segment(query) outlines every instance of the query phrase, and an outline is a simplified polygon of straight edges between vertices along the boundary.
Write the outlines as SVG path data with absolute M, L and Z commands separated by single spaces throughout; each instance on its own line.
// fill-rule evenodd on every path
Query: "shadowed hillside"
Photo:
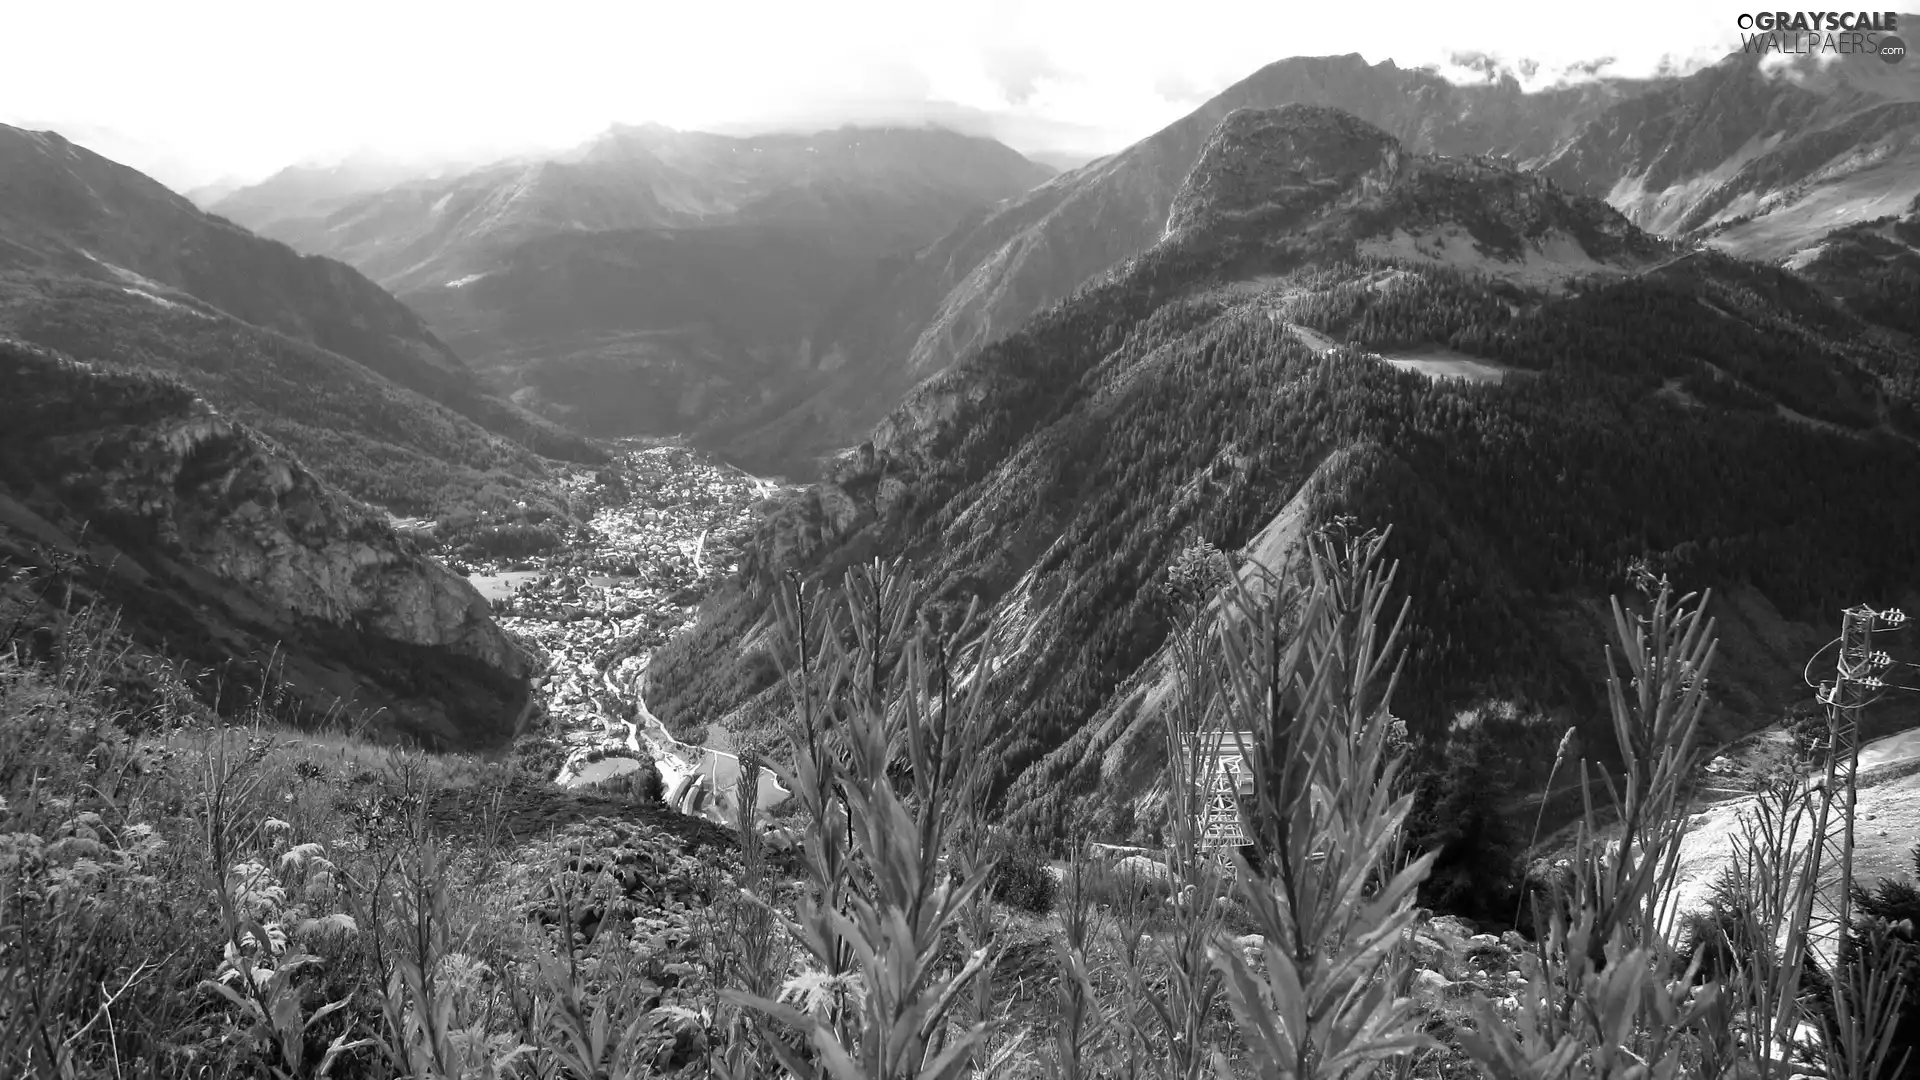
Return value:
M 285 680 L 302 718 L 370 716 L 377 730 L 439 746 L 504 746 L 534 706 L 527 683 L 531 658 L 493 622 L 487 603 L 463 580 L 395 533 L 382 515 L 340 494 L 259 434 L 214 412 L 179 383 L 158 376 L 93 368 L 20 343 L 0 341 L 0 482 L 0 550 L 14 569 L 40 568 L 42 577 L 14 583 L 40 619 L 88 603 L 120 609 L 123 629 L 158 664 L 189 664 L 199 691 L 213 698 Z

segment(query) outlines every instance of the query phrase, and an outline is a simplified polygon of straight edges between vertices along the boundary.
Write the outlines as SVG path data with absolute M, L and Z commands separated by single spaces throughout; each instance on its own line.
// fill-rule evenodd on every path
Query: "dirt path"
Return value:
M 1853 869 L 1855 882 L 1870 888 L 1882 878 L 1907 876 L 1913 867 L 1910 852 L 1920 841 L 1920 728 L 1877 739 L 1860 749 Z M 1753 799 L 1738 796 L 1699 807 L 1681 847 L 1677 912 L 1703 908 L 1741 833 L 1741 816 L 1752 812 Z M 1830 955 L 1832 941 L 1821 941 L 1814 946 L 1823 955 Z

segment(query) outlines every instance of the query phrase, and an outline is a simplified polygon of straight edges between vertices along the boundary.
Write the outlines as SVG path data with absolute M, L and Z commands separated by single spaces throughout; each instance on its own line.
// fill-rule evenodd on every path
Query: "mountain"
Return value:
M 1036 151 L 1026 155 L 1032 160 L 1060 172 L 1070 171 L 1082 167 L 1104 155 L 1087 152 L 1063 151 Z
M 758 399 L 795 366 L 812 366 L 814 325 L 847 290 L 869 283 L 881 258 L 910 251 L 1051 174 L 999 143 L 931 128 L 845 128 L 808 135 L 724 136 L 620 125 L 566 156 L 492 166 L 441 180 L 411 182 L 348 201 L 324 215 L 261 222 L 262 231 L 305 251 L 346 260 L 390 288 L 499 386 L 534 408 L 604 434 L 683 430 Z M 241 191 L 222 204 L 235 206 L 257 196 Z
M 1311 105 L 1232 111 L 1205 136 L 1166 207 L 1164 236 L 1093 283 L 921 382 L 826 479 L 780 505 L 757 527 L 741 582 L 708 601 L 694 630 L 659 652 L 650 669 L 649 706 L 668 723 L 766 724 L 777 713 L 776 665 L 757 630 L 768 583 L 788 569 L 819 579 L 866 557 L 906 555 L 944 607 L 984 603 L 1002 642 L 989 691 L 999 710 L 993 749 L 1007 818 L 1049 831 L 1124 838 L 1135 831 L 1161 757 L 1158 712 L 1171 678 L 1164 650 L 1180 610 L 1166 588 L 1172 566 L 1218 548 L 1242 574 L 1281 567 L 1309 530 L 1386 527 L 1413 622 L 1395 710 L 1423 742 L 1486 737 L 1513 778 L 1536 778 L 1569 722 L 1606 746 L 1598 664 L 1607 593 L 1620 591 L 1638 560 L 1687 588 L 1716 588 L 1722 644 L 1710 737 L 1727 739 L 1761 726 L 1805 692 L 1800 667 L 1851 603 L 1902 604 L 1916 595 L 1920 503 L 1884 497 L 1884 479 L 1920 467 L 1913 379 L 1920 355 L 1784 269 L 1680 247 L 1642 231 L 1605 203 L 1494 160 L 1425 155 L 1353 115 Z
M 248 181 L 232 176 L 228 176 L 211 182 L 187 188 L 183 193 L 193 204 L 204 209 L 210 208 L 222 199 L 250 185 Z
M 1539 161 L 1611 106 L 1657 84 L 1627 80 L 1598 80 L 1528 94 L 1510 75 L 1477 85 L 1457 85 L 1431 72 L 1350 55 L 1282 59 L 1230 87 L 1191 114 L 1131 147 L 1061 176 L 955 230 L 901 264 L 890 266 L 876 289 L 848 298 L 818 336 L 813 378 L 717 433 L 723 447 L 741 459 L 784 465 L 846 445 L 897 401 L 907 388 L 988 342 L 1015 330 L 1024 320 L 1162 238 L 1172 201 L 1218 122 L 1235 109 L 1301 103 L 1337 107 L 1379 127 L 1417 152 L 1498 154 L 1523 162 Z
M 1711 244 L 1732 254 L 1777 261 L 1803 249 L 1834 227 L 1899 213 L 1919 193 L 1920 65 L 1882 63 L 1875 57 L 1739 54 L 1683 78 L 1590 81 L 1527 94 L 1510 75 L 1459 86 L 1429 71 L 1366 63 L 1358 56 L 1293 58 L 1270 65 L 1139 144 L 1062 176 L 947 236 L 891 270 L 876 290 L 848 298 L 817 337 L 814 376 L 712 433 L 717 444 L 738 460 L 789 469 L 851 444 L 913 385 L 993 340 L 1160 239 L 1174 195 L 1196 161 L 1207 133 L 1232 109 L 1294 102 L 1337 107 L 1380 127 L 1414 150 L 1452 155 L 1494 155 L 1539 171 L 1571 190 L 1605 199 L 1647 231 Z
M 1542 172 L 1575 189 L 1604 197 L 1643 228 L 1675 236 L 1703 236 L 1720 249 L 1761 260 L 1780 260 L 1811 244 L 1832 228 L 1899 213 L 1920 193 L 1920 64 L 1881 62 L 1877 56 L 1771 52 L 1737 53 L 1685 78 L 1655 87 L 1606 111 L 1541 163 Z
M 156 375 L 87 365 L 27 343 L 0 338 L 0 562 L 9 568 L 0 585 L 13 617 L 35 610 L 35 625 L 59 626 L 73 605 L 99 602 L 118 610 L 118 628 L 148 660 L 165 668 L 184 662 L 189 684 L 212 698 L 259 686 L 270 663 L 303 720 L 376 714 L 375 729 L 435 746 L 472 748 L 504 745 L 530 708 L 530 657 L 493 622 L 487 604 L 470 585 L 393 531 L 381 514 L 341 494 L 257 432 L 218 414 L 177 381 Z
M 438 165 L 361 152 L 329 165 L 300 164 L 289 166 L 256 183 L 206 189 L 204 201 L 197 190 L 188 194 L 207 210 L 263 235 L 271 235 L 277 227 L 294 227 L 291 223 L 324 216 L 352 198 L 406 183 L 474 168 L 472 163 Z
M 1913 301 L 1920 296 L 1920 197 L 1916 197 L 1904 215 L 1884 217 L 1846 226 L 1826 234 L 1818 244 L 1797 253 L 1786 262 L 1789 267 L 1838 298 L 1853 313 L 1911 341 L 1920 338 L 1920 307 Z
M 405 513 L 440 512 L 468 505 L 490 486 L 504 502 L 510 487 L 543 484 L 551 469 L 540 455 L 592 462 L 601 455 L 583 440 L 486 393 L 470 369 L 411 310 L 350 267 L 333 260 L 303 256 L 202 211 L 155 181 L 51 134 L 0 127 L 0 330 L 90 360 L 155 367 L 176 374 L 217 407 L 273 436 L 354 494 Z

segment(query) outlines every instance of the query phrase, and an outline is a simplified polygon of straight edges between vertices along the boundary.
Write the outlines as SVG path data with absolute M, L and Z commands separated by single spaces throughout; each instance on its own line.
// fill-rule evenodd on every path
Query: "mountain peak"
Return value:
M 1231 221 L 1239 224 L 1296 206 L 1301 196 L 1329 190 L 1366 192 L 1386 187 L 1399 174 L 1403 153 L 1397 140 L 1378 128 L 1346 112 L 1325 106 L 1292 103 L 1270 108 L 1238 108 L 1227 115 L 1208 137 L 1185 183 L 1175 197 L 1168 220 L 1168 234 L 1185 233 Z

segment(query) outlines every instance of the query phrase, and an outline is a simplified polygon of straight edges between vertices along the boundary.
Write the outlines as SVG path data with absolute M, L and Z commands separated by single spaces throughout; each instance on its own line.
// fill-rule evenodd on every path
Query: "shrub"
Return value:
M 664 783 L 656 764 L 651 759 L 643 760 L 637 769 L 614 776 L 593 785 L 594 790 L 607 795 L 626 798 L 639 804 L 658 805 L 664 801 Z
M 989 877 L 988 891 L 995 901 L 1035 915 L 1045 915 L 1053 910 L 1057 884 L 1043 855 L 1029 847 L 1023 846 L 1002 854 Z
M 1893 1018 L 1892 1055 L 1885 1073 L 1871 1080 L 1887 1080 L 1896 1075 L 1907 1079 L 1920 1077 L 1920 928 L 1920 845 L 1912 850 L 1910 880 L 1882 879 L 1871 889 L 1855 886 L 1856 921 L 1850 933 L 1841 966 L 1843 976 L 1859 982 L 1871 977 L 1877 967 L 1888 972 L 1899 996 L 1891 1011 Z M 1903 1050 L 1910 1050 L 1914 1056 L 1906 1061 L 1904 1071 L 1893 1071 Z
M 1764 926 L 1742 883 L 1734 874 L 1722 874 L 1706 909 L 1685 914 L 1678 928 L 1675 974 L 1686 974 L 1689 965 L 1694 965 L 1693 981 L 1722 983 L 1743 970 L 1771 971 L 1779 963 L 1771 931 Z

